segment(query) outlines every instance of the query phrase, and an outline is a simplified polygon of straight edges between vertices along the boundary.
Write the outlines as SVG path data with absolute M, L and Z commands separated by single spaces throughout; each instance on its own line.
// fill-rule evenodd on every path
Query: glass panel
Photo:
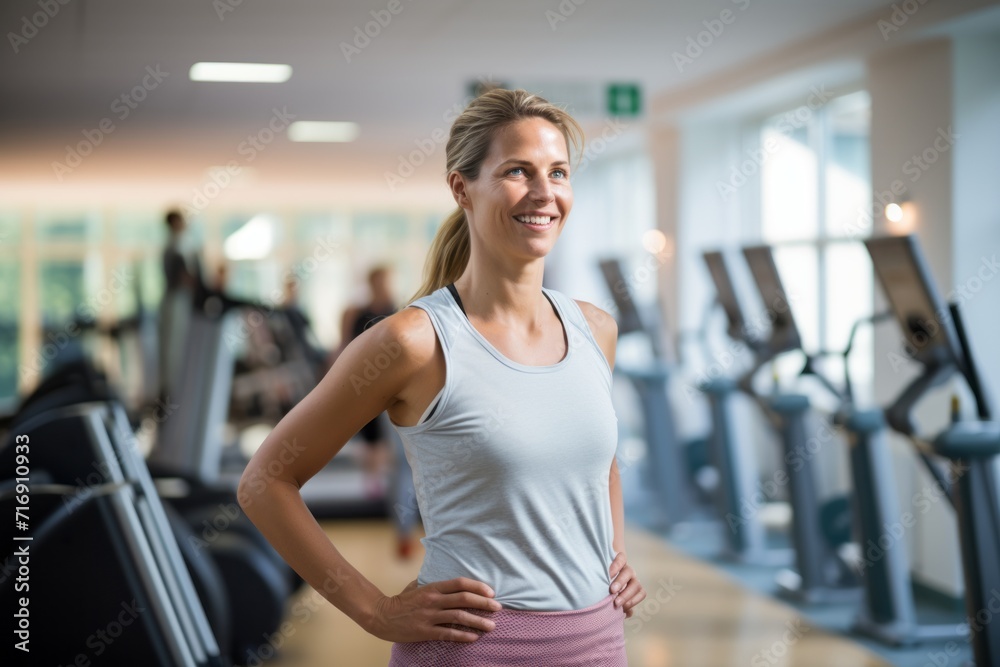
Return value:
M 406 240 L 409 235 L 409 222 L 406 215 L 399 213 L 366 213 L 356 213 L 353 219 L 353 235 L 355 240 L 366 247 L 374 247 L 373 244 L 392 243 L 398 243 Z
M 89 320 L 99 315 L 95 311 L 96 299 L 86 300 L 87 292 L 85 280 L 86 273 L 83 260 L 44 260 L 39 263 L 39 277 L 38 286 L 40 301 L 42 330 L 39 334 L 43 348 L 38 368 L 43 377 L 53 368 L 67 361 L 84 355 L 85 338 L 73 323 L 78 318 Z
M 39 263 L 39 291 L 43 326 L 61 324 L 77 316 L 78 307 L 85 302 L 84 264 L 80 261 L 44 260 Z
M 114 242 L 120 246 L 152 246 L 161 248 L 166 244 L 168 233 L 165 221 L 165 213 L 150 211 L 123 211 L 116 214 L 112 232 Z
M 808 126 L 802 125 L 793 111 L 766 121 L 761 133 L 761 149 L 767 157 L 761 167 L 762 239 L 769 243 L 801 239 L 815 238 L 818 232 L 817 156 L 809 143 Z
M 842 350 L 846 346 L 852 325 L 859 319 L 871 315 L 873 307 L 873 279 L 869 255 L 861 243 L 838 243 L 828 247 L 826 259 L 826 333 L 827 347 L 832 350 Z M 865 326 L 859 330 L 854 342 L 850 360 L 849 371 L 859 402 L 871 401 L 873 362 L 872 326 Z M 836 372 L 843 373 L 842 364 L 838 364 Z M 839 384 L 842 378 L 836 378 Z
M 826 231 L 829 236 L 840 237 L 848 236 L 852 237 L 867 236 L 871 229 L 871 211 L 870 142 L 869 138 L 870 118 L 870 96 L 865 90 L 835 99 L 828 108 L 828 158 L 825 165 L 826 209 Z
M 298 301 L 304 313 L 308 316 L 317 339 L 326 347 L 331 348 L 340 343 L 340 327 L 342 315 L 357 290 L 352 282 L 353 274 L 350 258 L 346 250 L 332 255 L 329 260 L 312 265 L 300 264 L 293 270 L 299 278 Z
M 21 228 L 23 224 L 23 217 L 20 213 L 13 211 L 0 211 L 0 249 L 4 248 L 7 244 L 13 244 L 18 242 L 21 238 Z
M 449 213 L 445 215 L 431 215 L 426 218 L 424 224 L 424 239 L 427 245 L 428 250 L 437 232 Z
M 76 242 L 91 243 L 101 240 L 101 216 L 95 211 L 40 211 L 36 219 L 36 237 L 38 241 L 45 243 L 55 243 Z
M 18 319 L 19 309 L 21 265 L 19 261 L 0 261 L 0 400 L 17 396 L 19 357 L 20 352 Z
M 312 247 L 321 243 L 332 244 L 337 243 L 342 244 L 348 242 L 350 235 L 350 219 L 348 215 L 340 213 L 311 212 L 299 215 L 295 227 L 295 237 L 299 245 Z

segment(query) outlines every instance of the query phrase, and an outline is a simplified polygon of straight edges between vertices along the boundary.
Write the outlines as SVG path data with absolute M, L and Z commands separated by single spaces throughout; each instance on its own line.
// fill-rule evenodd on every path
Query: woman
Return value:
M 542 287 L 544 257 L 551 251 L 571 209 L 569 145 L 579 148 L 581 129 L 566 112 L 524 91 L 494 90 L 475 99 L 453 125 L 446 150 L 448 182 L 459 208 L 440 228 L 427 261 L 426 280 L 411 306 L 375 325 L 350 344 L 318 387 L 276 427 L 249 465 L 241 483 L 241 505 L 286 560 L 327 599 L 372 634 L 393 642 L 391 667 L 497 664 L 625 666 L 623 623 L 646 594 L 625 557 L 621 492 L 615 458 L 617 431 L 610 395 L 617 326 L 606 312 Z M 396 596 L 383 594 L 339 554 L 301 501 L 299 490 L 364 423 L 385 409 L 406 444 L 426 533 L 426 554 L 419 577 Z

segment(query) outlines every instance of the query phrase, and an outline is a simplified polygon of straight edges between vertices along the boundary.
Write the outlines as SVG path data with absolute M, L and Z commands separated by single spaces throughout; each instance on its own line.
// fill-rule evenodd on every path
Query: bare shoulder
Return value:
M 358 339 L 368 336 L 368 346 L 385 350 L 393 357 L 397 356 L 407 364 L 419 366 L 430 362 L 435 355 L 436 336 L 430 317 L 423 309 L 415 307 L 407 307 L 373 325 Z
M 618 324 L 612 315 L 600 308 L 588 302 L 580 300 L 575 300 L 583 313 L 598 343 L 608 360 L 609 366 L 613 367 L 618 334 Z

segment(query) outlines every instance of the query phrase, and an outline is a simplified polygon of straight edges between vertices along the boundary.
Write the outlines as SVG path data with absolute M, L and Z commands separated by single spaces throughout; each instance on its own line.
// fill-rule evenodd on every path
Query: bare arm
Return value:
M 607 360 L 609 367 L 613 370 L 614 366 L 618 331 L 617 323 L 611 315 L 599 308 L 587 302 L 578 301 L 592 331 Z M 617 553 L 625 553 L 624 532 L 624 513 L 619 471 L 616 458 L 612 463 L 609 475 L 609 490 L 614 530 L 613 547 Z
M 403 593 L 388 598 L 342 556 L 306 507 L 299 492 L 302 485 L 319 471 L 364 424 L 401 400 L 417 375 L 433 361 L 437 342 L 426 314 L 416 309 L 407 309 L 379 323 L 350 343 L 315 389 L 279 422 L 249 463 L 241 479 L 238 492 L 240 505 L 277 551 L 318 593 L 373 635 L 393 641 L 415 641 L 427 639 L 474 640 L 478 635 L 443 627 L 442 623 L 457 623 L 488 630 L 492 622 L 461 610 L 457 607 L 493 608 L 492 591 L 483 583 L 460 579 L 417 587 L 414 581 Z M 389 354 L 393 361 L 372 378 L 370 360 Z
M 612 581 L 611 592 L 618 594 L 615 604 L 623 609 L 628 617 L 632 615 L 634 606 L 641 602 L 646 595 L 633 570 L 628 564 L 624 536 L 624 510 L 619 470 L 617 464 L 617 459 L 613 459 L 609 474 L 609 491 L 613 529 L 613 546 L 616 556 L 609 569 Z M 592 331 L 608 362 L 610 369 L 614 368 L 618 329 L 616 321 L 606 312 L 586 302 L 578 301 Z

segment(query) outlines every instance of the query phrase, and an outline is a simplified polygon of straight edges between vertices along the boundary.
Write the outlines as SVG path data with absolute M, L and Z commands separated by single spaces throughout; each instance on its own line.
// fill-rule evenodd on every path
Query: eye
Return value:
M 556 178 L 562 179 L 567 178 L 567 174 L 566 170 L 559 168 L 561 169 L 556 169 L 552 172 L 552 176 Z
M 505 173 L 508 175 L 522 175 L 524 171 L 524 167 L 515 167 L 510 169 Z M 519 172 L 520 173 L 515 173 L 515 172 Z

